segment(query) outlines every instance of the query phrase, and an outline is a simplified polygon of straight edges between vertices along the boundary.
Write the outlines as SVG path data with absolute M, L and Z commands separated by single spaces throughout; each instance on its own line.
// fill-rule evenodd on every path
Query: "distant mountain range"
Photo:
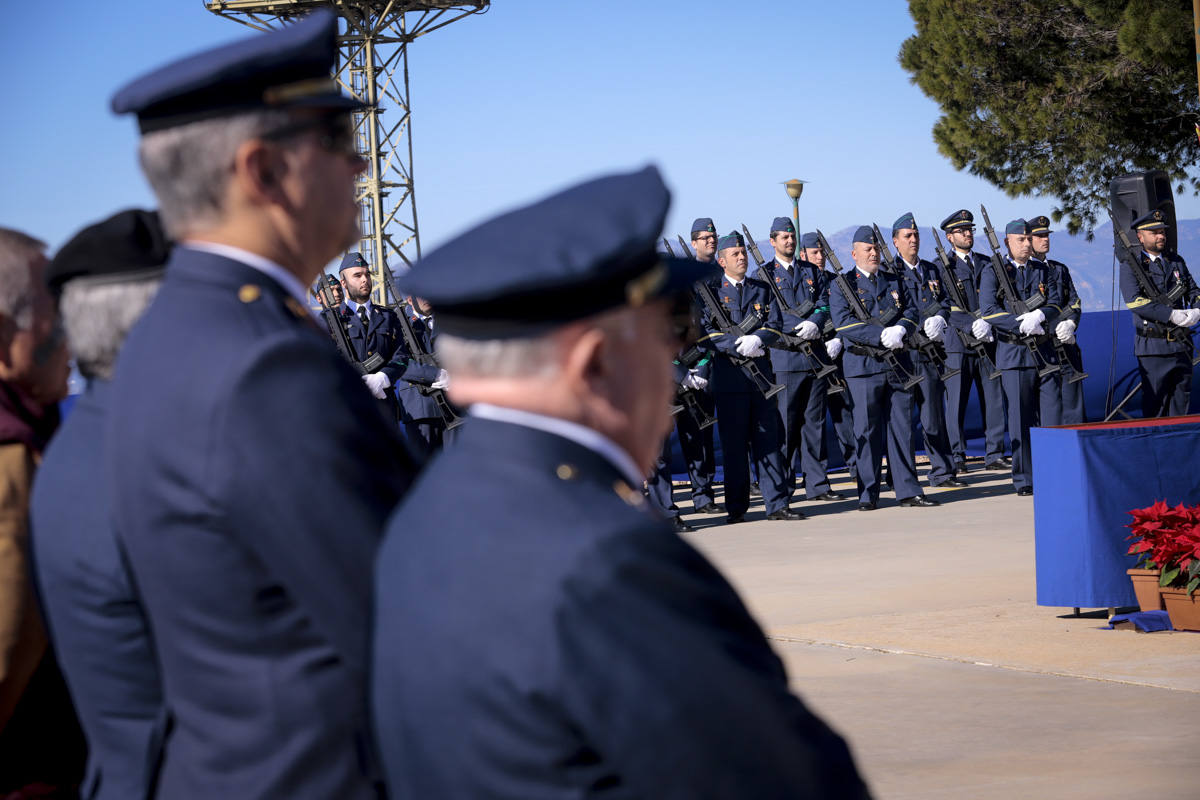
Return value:
M 1109 311 L 1115 305 L 1119 310 L 1125 307 L 1114 287 L 1117 265 L 1114 256 L 1112 226 L 1110 221 L 1095 230 L 1093 240 L 1088 241 L 1085 235 L 1070 236 L 1064 231 L 1051 233 L 1050 257 L 1067 265 L 1081 297 L 1085 311 Z M 1179 250 L 1185 261 L 1191 260 L 1190 267 L 1194 277 L 1200 278 L 1197 272 L 1200 267 L 1200 220 L 1178 220 Z M 852 263 L 850 257 L 851 242 L 856 225 L 827 235 L 830 243 L 845 267 Z M 930 232 L 923 227 L 920 253 L 931 262 L 936 260 Z M 975 250 L 985 255 L 991 254 L 986 237 L 981 227 L 976 233 Z M 764 257 L 769 257 L 773 253 L 768 239 L 756 241 Z M 886 236 L 889 230 L 880 225 Z

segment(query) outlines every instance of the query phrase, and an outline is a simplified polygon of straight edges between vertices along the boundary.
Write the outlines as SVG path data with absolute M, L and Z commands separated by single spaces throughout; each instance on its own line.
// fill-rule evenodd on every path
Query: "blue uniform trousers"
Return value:
M 1139 372 L 1142 382 L 1142 405 L 1144 418 L 1185 415 L 1189 412 L 1192 371 L 1191 359 L 1184 352 L 1162 355 L 1138 355 Z
M 1079 373 L 1083 372 L 1081 351 L 1077 344 L 1064 344 L 1063 349 L 1070 362 L 1070 366 L 1065 368 L 1061 376 L 1061 401 L 1062 409 L 1061 424 L 1068 425 L 1079 424 L 1087 422 L 1087 416 L 1084 403 L 1083 380 L 1072 382 L 1067 380 L 1075 372 Z
M 407 420 L 402 423 L 406 439 L 412 451 L 425 458 L 429 458 L 453 440 L 454 431 L 447 431 L 445 425 L 441 419 L 423 419 L 421 420 Z
M 750 473 L 748 457 L 754 459 L 767 514 L 787 508 L 789 496 L 784 471 L 779 414 L 775 401 L 766 399 L 758 392 L 746 393 L 714 393 L 717 421 L 723 453 L 725 505 L 728 516 L 741 516 L 749 506 Z
M 928 478 L 930 486 L 936 486 L 954 477 L 956 472 L 948 432 L 944 405 L 945 387 L 935 364 L 922 359 L 917 366 L 925 379 L 912 388 L 914 401 L 919 408 L 919 417 L 923 434 L 924 448 L 930 460 L 931 468 Z
M 880 491 L 880 477 L 886 437 L 886 448 L 891 479 L 898 498 L 906 498 L 923 494 L 918 482 L 911 448 L 913 397 L 911 389 L 906 389 L 888 373 L 846 378 L 854 409 L 854 427 L 857 443 L 857 455 L 856 464 L 860 502 L 877 503 Z
M 678 517 L 680 513 L 673 500 L 673 491 L 672 478 L 669 467 L 671 454 L 670 449 L 670 441 L 669 437 L 665 442 L 653 469 L 647 479 L 645 493 L 649 504 L 663 519 L 670 519 Z M 687 413 L 683 411 L 682 416 Z
M 857 458 L 857 440 L 854 432 L 853 405 L 851 394 L 848 388 L 842 392 L 832 395 L 828 395 L 826 399 L 827 408 L 834 432 L 837 439 L 848 474 L 851 480 L 857 480 L 856 462 Z
M 713 488 L 715 469 L 715 452 L 713 434 L 714 425 L 702 431 L 690 414 L 682 413 L 676 418 L 676 427 L 682 452 L 691 484 L 691 497 L 696 508 L 714 502 L 715 494 Z M 710 417 L 714 414 L 715 406 L 712 392 L 708 390 L 695 391 L 696 400 Z
M 959 373 L 945 381 L 947 430 L 954 462 L 964 462 L 966 457 L 965 416 L 972 384 L 974 388 L 985 430 L 985 463 L 989 465 L 1000 461 L 1004 454 L 1004 439 L 1005 423 L 1003 390 L 1000 378 L 989 379 L 990 369 L 994 364 L 981 361 L 976 354 L 948 352 L 947 364 L 950 369 L 960 369 Z M 994 355 L 994 347 L 988 350 Z
M 1001 380 L 1008 407 L 1008 428 L 1012 451 L 1012 466 L 1013 486 L 1018 489 L 1032 486 L 1032 466 L 1029 448 L 1029 428 L 1039 425 L 1058 424 L 1057 420 L 1061 417 L 1061 392 L 1059 383 L 1054 375 L 1040 378 L 1033 367 L 1002 369 Z
M 806 496 L 811 499 L 830 491 L 827 476 L 827 451 L 824 438 L 824 426 L 828 380 L 812 371 L 776 372 L 776 381 L 786 386 L 776 397 L 784 428 L 784 446 L 783 460 L 787 495 L 791 496 L 795 488 L 796 459 L 799 455 L 799 467 L 804 476 Z

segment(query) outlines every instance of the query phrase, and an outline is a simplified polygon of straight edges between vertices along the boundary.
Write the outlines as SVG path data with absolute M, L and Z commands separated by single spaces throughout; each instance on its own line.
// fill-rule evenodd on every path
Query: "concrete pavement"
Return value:
M 810 518 L 799 522 L 766 522 L 760 501 L 752 506 L 746 523 L 726 527 L 721 516 L 685 516 L 700 529 L 683 535 L 713 560 L 739 590 L 786 664 L 795 690 L 849 740 L 877 798 L 1125 798 L 1144 791 L 1178 797 L 1200 797 L 1200 765 L 1192 738 L 1200 729 L 1200 633 L 1143 634 L 1107 630 L 1104 615 L 1071 618 L 1071 610 L 1035 605 L 1033 499 L 1014 496 L 1007 474 L 977 471 L 965 475 L 969 488 L 926 491 L 944 503 L 938 508 L 899 508 L 888 492 L 875 512 L 858 512 L 856 498 L 839 503 L 792 502 Z M 835 487 L 851 498 L 854 489 L 844 483 Z

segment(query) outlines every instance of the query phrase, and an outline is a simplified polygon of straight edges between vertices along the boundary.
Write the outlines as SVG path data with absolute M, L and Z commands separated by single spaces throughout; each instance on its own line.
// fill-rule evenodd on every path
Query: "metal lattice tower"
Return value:
M 491 0 L 204 0 L 207 10 L 261 31 L 276 29 L 319 7 L 331 8 L 340 16 L 339 57 L 333 76 L 346 91 L 370 106 L 354 116 L 357 147 L 369 166 L 356 182 L 360 214 L 360 250 L 371 265 L 377 302 L 386 302 L 382 269 L 397 258 L 409 265 L 421 255 L 414 190 L 408 59 L 408 45 L 420 37 L 465 17 L 487 11 Z

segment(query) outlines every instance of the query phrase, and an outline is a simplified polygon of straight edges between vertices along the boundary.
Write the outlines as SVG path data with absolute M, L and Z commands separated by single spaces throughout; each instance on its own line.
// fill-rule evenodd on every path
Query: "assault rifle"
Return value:
M 942 309 L 935 297 L 927 306 L 918 309 L 918 327 L 909 338 L 912 347 L 928 358 L 938 372 L 940 379 L 944 381 L 959 374 L 960 370 L 948 368 L 943 347 L 925 334 L 922 327 L 924 319 L 939 315 Z M 892 252 L 886 243 L 877 225 L 872 223 L 873 237 L 882 262 L 886 261 L 892 274 L 903 281 L 907 267 L 900 264 L 900 258 L 898 253 L 893 257 Z
M 845 278 L 844 269 L 821 231 L 817 228 L 818 243 L 826 258 L 834 266 L 833 281 L 858 319 L 864 323 L 873 321 L 884 327 L 890 327 L 901 315 L 901 309 L 897 307 L 883 312 L 877 317 L 871 317 L 861 299 Z M 900 363 L 894 351 L 881 345 L 854 343 L 854 346 L 864 348 L 873 356 L 883 359 L 896 378 L 903 383 L 904 388 L 908 389 L 923 381 L 925 376 L 911 373 Z
M 320 288 L 310 288 L 311 295 L 323 306 L 321 313 L 330 331 L 331 338 L 342 357 L 362 375 L 375 373 L 385 365 L 383 357 L 377 353 L 371 353 L 363 362 L 357 359 L 343 324 L 331 291 L 323 275 L 319 278 Z
M 983 318 L 979 309 L 970 309 L 964 288 L 954 272 L 951 260 L 944 249 L 936 228 L 931 228 L 936 253 L 947 277 L 946 287 L 955 306 L 977 319 Z M 985 342 L 969 331 L 955 330 L 964 345 L 971 350 L 986 368 L 989 379 L 998 379 L 1001 374 L 988 354 Z
M 708 414 L 697 398 L 696 391 L 679 384 L 676 390 L 676 403 L 672 405 L 670 413 L 674 416 L 685 410 L 696 424 L 699 430 L 704 430 L 711 427 L 716 421 L 714 417 Z M 693 344 L 675 361 L 683 367 L 689 370 L 696 366 L 708 353 L 697 344 Z
M 746 313 L 741 322 L 735 325 L 726 311 L 717 301 L 710 286 L 704 281 L 696 283 L 696 290 L 714 324 L 720 329 L 722 333 L 735 339 L 743 335 L 747 335 L 761 326 L 764 318 L 757 312 Z M 752 358 L 735 354 L 722 353 L 735 365 L 739 367 L 765 398 L 769 399 L 786 387 L 782 384 L 771 384 Z
M 666 237 L 662 237 L 662 241 L 664 245 L 666 254 L 673 259 L 675 256 L 674 252 L 669 242 Z
M 690 255 L 691 252 L 688 245 L 682 237 L 681 235 L 677 235 L 677 240 L 680 246 L 683 258 L 694 257 L 694 255 Z
M 1028 298 L 1021 298 L 1017 292 L 1000 255 L 1000 245 L 985 207 L 980 205 L 985 224 L 984 229 L 992 251 L 991 266 L 998 282 L 998 286 L 1006 301 L 1012 308 L 1017 316 L 1025 314 L 1045 304 L 1046 298 L 1040 290 Z M 1040 363 L 1037 376 L 1044 377 L 1059 371 L 1059 365 L 1049 362 L 1039 349 L 1039 342 L 1046 336 L 1017 334 L 1017 341 L 1026 346 L 1033 355 L 1036 364 Z
M 827 386 L 827 394 L 834 394 L 846 390 L 846 385 L 837 373 L 837 366 L 818 355 L 818 348 L 814 346 L 813 340 L 806 340 L 792 333 L 782 332 L 779 340 L 787 349 L 799 351 L 819 366 L 815 377 L 828 377 Z M 773 268 L 762 256 L 746 225 L 742 227 L 748 247 L 773 296 L 784 314 L 792 314 L 806 320 L 816 309 L 816 302 L 810 299 L 796 306 L 789 306 L 781 291 L 774 280 Z M 822 338 L 836 334 L 832 322 L 828 321 L 822 333 Z
M 391 307 L 397 316 L 410 357 L 423 366 L 439 367 L 435 356 L 424 348 L 417 338 L 403 306 L 402 297 L 393 286 L 390 268 L 386 264 L 381 264 L 381 272 L 384 277 L 385 300 L 388 293 L 394 298 L 394 303 Z M 464 422 L 463 418 L 457 414 L 447 398 L 444 390 L 413 383 L 421 394 L 433 399 L 447 431 L 454 429 Z

